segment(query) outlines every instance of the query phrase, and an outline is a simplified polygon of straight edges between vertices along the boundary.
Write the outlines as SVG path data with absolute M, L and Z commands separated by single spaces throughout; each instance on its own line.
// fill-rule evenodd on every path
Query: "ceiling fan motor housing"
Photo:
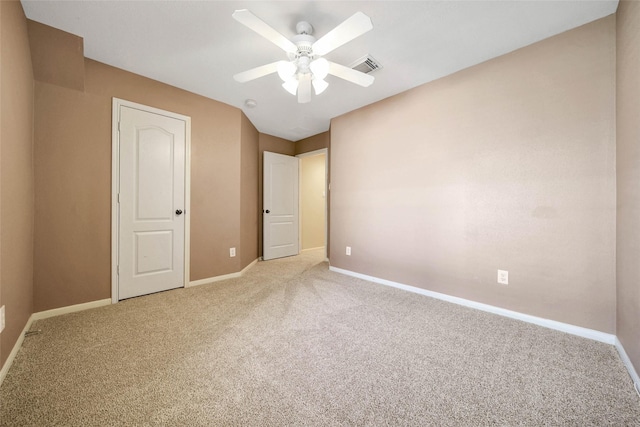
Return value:
M 296 28 L 296 32 L 299 34 L 304 34 L 311 35 L 313 32 L 313 28 L 311 24 L 309 22 L 305 21 L 301 21 L 297 23 Z
M 297 48 L 297 53 L 293 54 L 294 58 L 299 58 L 303 56 L 313 57 L 313 51 L 312 46 L 316 39 L 312 35 L 306 34 L 299 34 L 294 36 L 292 40 Z

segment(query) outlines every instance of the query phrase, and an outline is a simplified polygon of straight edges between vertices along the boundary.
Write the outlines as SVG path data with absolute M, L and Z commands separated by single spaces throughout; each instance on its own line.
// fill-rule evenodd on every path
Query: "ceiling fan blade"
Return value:
M 298 103 L 307 103 L 311 101 L 311 75 L 307 73 L 308 74 L 303 74 L 299 77 L 298 96 Z
M 369 75 L 342 65 L 335 63 L 329 61 L 329 74 L 330 74 L 361 86 L 366 87 L 370 86 L 374 82 L 375 78 Z
M 288 53 L 295 53 L 297 49 L 296 45 L 284 36 L 263 21 L 247 9 L 233 11 L 232 17 L 249 28 L 270 41 Z
M 241 83 L 247 82 L 269 74 L 277 72 L 278 64 L 281 62 L 287 62 L 285 61 L 279 61 L 261 66 L 236 74 L 233 76 L 235 80 Z
M 373 27 L 371 20 L 368 16 L 361 12 L 357 12 L 328 33 L 315 42 L 312 47 L 313 51 L 315 55 L 322 56 L 343 45 L 372 29 Z

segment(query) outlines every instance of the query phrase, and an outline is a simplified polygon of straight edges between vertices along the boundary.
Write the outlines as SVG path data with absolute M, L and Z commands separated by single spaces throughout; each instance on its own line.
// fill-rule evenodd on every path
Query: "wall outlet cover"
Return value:
M 498 270 L 497 278 L 497 282 L 500 284 L 508 285 L 508 271 L 504 270 Z
M 1 306 L 3 307 L 0 307 L 0 332 L 2 332 L 5 327 L 5 306 Z
M 235 257 L 236 255 L 236 248 L 234 247 L 235 248 L 230 248 L 230 257 Z
M 351 255 L 351 248 L 352 247 L 348 246 L 346 248 L 346 255 L 349 256 Z

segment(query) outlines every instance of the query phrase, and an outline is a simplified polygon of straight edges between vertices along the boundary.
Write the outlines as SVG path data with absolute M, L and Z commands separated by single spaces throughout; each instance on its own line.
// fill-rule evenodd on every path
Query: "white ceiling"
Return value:
M 242 109 L 260 132 L 295 141 L 328 130 L 332 118 L 559 33 L 614 13 L 618 0 L 530 1 L 223 1 L 92 1 L 21 0 L 28 18 L 83 37 L 86 57 L 172 85 Z M 372 18 L 373 30 L 328 54 L 325 58 L 347 66 L 367 54 L 372 55 L 384 68 L 373 72 L 376 81 L 367 89 L 331 76 L 326 77 L 330 87 L 319 96 L 313 95 L 310 104 L 298 104 L 297 99 L 282 88 L 277 73 L 246 83 L 238 83 L 232 78 L 235 73 L 288 57 L 282 50 L 232 18 L 233 10 L 247 8 L 288 38 L 294 36 L 296 23 L 301 20 L 311 22 L 317 39 L 360 10 Z M 244 106 L 245 99 L 257 100 L 257 107 L 250 109 Z

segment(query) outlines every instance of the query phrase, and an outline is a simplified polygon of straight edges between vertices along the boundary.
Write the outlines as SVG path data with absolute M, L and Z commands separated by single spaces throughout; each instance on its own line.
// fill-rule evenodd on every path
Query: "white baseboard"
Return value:
M 33 313 L 29 318 L 4 365 L 0 371 L 0 386 L 1 386 L 17 354 L 21 347 L 25 337 L 25 335 L 30 329 L 34 321 L 48 318 L 56 316 L 90 309 L 110 305 L 112 302 L 110 298 L 64 307 Z
M 376 283 L 397 288 L 464 306 L 535 324 L 552 329 L 610 344 L 615 346 L 637 389 L 640 389 L 640 378 L 618 338 L 614 335 L 547 319 L 537 317 L 501 308 L 411 286 L 331 266 L 330 270 L 339 273 Z M 61 315 L 104 306 L 111 304 L 111 298 L 34 313 L 30 316 L 4 365 L 0 371 L 0 387 L 4 380 L 24 340 L 25 333 L 29 331 L 34 321 Z M 247 271 L 257 263 L 259 259 L 256 259 L 241 271 L 236 273 L 190 282 L 189 287 L 242 276 Z
M 615 341 L 615 346 L 620 356 L 620 357 L 628 371 L 635 385 L 636 391 L 637 389 L 640 395 L 640 378 L 632 363 L 625 350 L 622 344 L 616 336 Z
M 334 267 L 330 267 L 330 270 L 343 274 L 380 284 L 397 288 L 438 299 L 487 312 L 523 321 L 574 335 L 613 345 L 616 339 L 615 335 L 573 325 L 529 315 L 465 299 L 423 289 L 403 284 Z
M 242 276 L 252 267 L 260 260 L 256 259 L 244 268 L 242 271 L 213 277 L 209 278 L 201 279 L 189 282 L 186 287 L 190 287 L 202 285 L 230 279 L 237 278 Z
M 14 346 L 5 363 L 0 371 L 0 388 L 17 354 L 21 347 L 25 337 L 26 332 L 29 331 L 34 320 L 32 315 L 28 320 L 17 340 Z
M 316 251 L 316 250 L 325 249 L 325 247 L 323 246 L 319 247 L 316 247 L 312 248 L 302 249 L 300 252 Z
M 98 300 L 86 303 L 83 303 L 64 307 L 33 313 L 31 317 L 34 320 L 39 320 L 57 316 L 90 309 L 110 305 L 112 302 L 110 297 L 106 299 Z
M 614 345 L 618 352 L 622 361 L 631 377 L 635 388 L 640 396 L 640 377 L 635 369 L 622 344 L 615 335 L 573 325 L 529 315 L 485 304 L 419 288 L 395 282 L 366 275 L 335 267 L 330 267 L 330 270 L 343 274 L 380 284 L 397 288 L 449 302 L 519 320 L 567 333 L 612 345 Z

